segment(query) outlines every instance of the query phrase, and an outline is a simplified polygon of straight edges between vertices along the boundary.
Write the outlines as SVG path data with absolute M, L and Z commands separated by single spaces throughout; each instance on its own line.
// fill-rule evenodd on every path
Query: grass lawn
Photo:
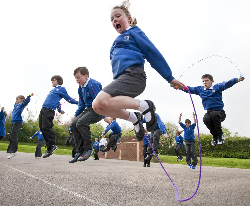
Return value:
M 250 159 L 246 159 L 228 158 L 215 158 L 203 157 L 202 160 L 202 166 L 206 166 L 223 167 L 233 168 L 250 169 Z M 18 151 L 20 152 L 31 153 L 35 153 L 36 148 L 37 144 L 23 143 L 18 143 Z M 159 158 L 162 163 L 177 164 L 181 164 L 186 165 L 185 157 L 182 158 L 184 158 L 182 162 L 176 161 L 176 156 L 159 155 Z M 63 155 L 71 155 L 72 153 L 72 146 L 68 147 L 63 145 L 58 145 L 58 149 L 54 152 L 54 154 Z M 6 151 L 9 143 L 8 141 L 1 141 L 0 144 L 0 151 Z M 42 153 L 44 154 L 47 148 L 43 147 L 42 148 Z M 198 157 L 198 163 L 197 167 L 200 163 L 200 157 Z

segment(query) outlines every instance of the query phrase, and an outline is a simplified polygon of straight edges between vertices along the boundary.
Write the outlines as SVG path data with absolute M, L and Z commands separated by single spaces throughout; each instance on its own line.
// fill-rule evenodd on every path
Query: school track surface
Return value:
M 185 202 L 178 202 L 176 199 L 176 190 L 162 168 L 159 163 L 151 163 L 151 168 L 144 168 L 142 162 L 107 159 L 101 159 L 95 162 L 92 157 L 84 162 L 79 162 L 72 164 L 67 163 L 72 157 L 65 155 L 53 155 L 48 158 L 34 159 L 34 154 L 30 153 L 20 153 L 12 159 L 7 159 L 8 154 L 0 150 L 0 205 L 76 205 L 139 205 L 155 206 L 160 205 L 230 205 L 234 206 L 249 205 L 250 201 L 250 169 L 235 169 L 210 167 L 206 166 L 202 167 L 202 174 L 200 187 L 197 193 L 192 199 Z M 190 197 L 196 189 L 199 176 L 199 166 L 194 170 L 190 169 L 185 165 L 181 165 L 163 164 L 166 170 L 176 185 L 179 191 L 179 198 L 183 199 Z

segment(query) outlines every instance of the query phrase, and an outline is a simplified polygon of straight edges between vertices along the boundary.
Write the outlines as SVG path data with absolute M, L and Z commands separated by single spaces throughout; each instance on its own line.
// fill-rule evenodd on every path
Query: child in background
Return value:
M 5 119 L 7 115 L 6 111 L 4 111 L 4 107 L 2 107 L 0 113 L 0 140 L 4 138 L 6 134 L 5 123 Z
M 95 143 L 93 144 L 92 149 L 94 149 L 94 155 L 95 159 L 93 160 L 99 160 L 98 154 L 100 146 L 99 148 L 99 145 L 98 138 L 95 138 Z
M 146 84 L 146 75 L 144 71 L 145 58 L 157 72 L 168 82 L 182 87 L 184 84 L 173 78 L 171 70 L 163 56 L 140 28 L 136 26 L 136 19 L 132 19 L 129 9 L 130 4 L 128 0 L 120 6 L 113 7 L 111 14 L 111 23 L 115 30 L 120 34 L 116 39 L 113 44 L 110 51 L 110 58 L 112 66 L 113 76 L 114 80 L 99 93 L 93 103 L 93 109 L 99 114 L 116 118 L 120 118 L 132 122 L 134 126 L 137 140 L 141 141 L 144 136 L 144 129 L 142 124 L 143 114 L 145 118 L 147 130 L 150 132 L 154 129 L 157 122 L 157 118 L 155 114 L 155 106 L 153 102 L 149 100 L 139 100 L 134 98 L 139 95 L 145 90 Z M 125 109 L 132 109 L 140 111 L 138 112 L 130 112 Z
M 177 161 L 182 161 L 183 159 L 183 158 L 180 152 L 181 149 L 184 144 L 183 143 L 183 136 L 182 138 L 181 133 L 184 131 L 180 131 L 176 130 L 175 141 L 176 139 L 174 150 L 177 156 L 176 162 Z
M 25 97 L 22 95 L 20 95 L 16 97 L 16 101 L 14 105 L 14 108 L 12 112 L 11 119 L 12 125 L 9 137 L 9 142 L 10 142 L 7 149 L 7 153 L 11 153 L 10 154 L 7 158 L 9 159 L 17 155 L 18 143 L 18 134 L 19 130 L 21 127 L 23 122 L 22 117 L 21 115 L 24 109 L 30 101 L 30 97 L 33 96 L 33 92 L 30 96 L 29 94 L 25 100 Z
M 144 150 L 143 148 L 144 163 L 143 167 L 146 167 L 147 164 L 147 167 L 150 167 L 150 159 L 148 160 L 146 160 L 147 154 L 147 147 L 149 146 L 150 136 L 148 133 L 148 132 L 145 128 L 145 134 L 143 138 L 143 146 Z
M 69 163 L 73 163 L 79 161 L 85 161 L 91 156 L 92 152 L 92 144 L 91 133 L 89 125 L 94 124 L 100 121 L 103 117 L 95 112 L 92 107 L 92 103 L 98 93 L 101 91 L 102 87 L 101 83 L 89 77 L 89 70 L 85 67 L 79 67 L 74 70 L 74 74 L 76 81 L 79 85 L 78 92 L 79 96 L 79 100 L 78 109 L 76 110 L 74 118 L 71 124 L 71 127 L 76 144 L 76 153 L 74 158 L 69 161 Z
M 67 92 L 65 88 L 65 87 L 60 86 L 63 84 L 63 78 L 59 75 L 53 75 L 51 79 L 52 83 L 52 87 L 54 87 L 49 93 L 46 98 L 42 106 L 39 117 L 39 126 L 42 133 L 46 142 L 47 150 L 45 154 L 44 153 L 43 158 L 46 158 L 53 154 L 53 153 L 57 148 L 56 144 L 55 146 L 56 141 L 55 132 L 53 129 L 53 121 L 55 114 L 55 110 L 57 109 L 61 114 L 65 114 L 64 113 L 63 109 L 62 111 L 60 105 L 60 100 L 63 98 L 67 101 L 72 104 L 78 104 L 78 101 L 75 100 L 70 97 Z
M 31 137 L 29 138 L 31 139 L 35 137 L 36 136 L 38 136 L 38 141 L 35 153 L 35 158 L 39 159 L 40 157 L 41 159 L 42 153 L 41 147 L 42 149 L 42 147 L 45 143 L 45 141 L 41 131 L 40 130 L 38 131 Z
M 106 138 L 104 137 L 106 136 L 101 136 L 101 139 L 99 144 L 100 148 L 100 151 L 103 151 L 106 146 L 107 142 Z M 102 152 L 103 156 L 105 153 L 106 152 Z
M 161 137 L 162 133 L 167 140 L 168 136 L 166 132 L 166 128 L 160 117 L 157 113 L 155 113 L 157 118 L 157 123 L 155 127 L 151 133 L 151 135 L 150 142 L 153 148 L 156 153 L 157 155 L 158 153 L 159 145 L 160 135 Z M 147 157 L 144 159 L 148 160 L 152 160 L 151 159 L 154 154 L 152 149 L 150 145 L 148 145 L 147 150 Z M 143 124 L 145 121 L 146 120 L 143 120 Z
M 118 123 L 117 123 L 115 118 L 111 117 L 110 118 L 106 117 L 106 122 L 109 123 L 109 124 L 104 132 L 102 132 L 102 137 L 104 137 L 106 133 L 110 130 L 112 130 L 112 131 L 109 135 L 109 141 L 106 148 L 100 151 L 105 152 L 106 152 L 110 150 L 111 147 L 114 151 L 115 152 L 117 148 L 117 139 L 118 141 L 122 134 L 121 132 L 121 128 Z
M 210 132 L 213 136 L 213 138 L 211 144 L 213 146 L 220 145 L 224 144 L 225 140 L 224 134 L 223 134 L 221 126 L 221 122 L 225 121 L 226 115 L 224 109 L 223 111 L 224 104 L 222 100 L 222 91 L 223 91 L 231 87 L 235 84 L 246 79 L 243 77 L 230 79 L 228 82 L 223 82 L 218 84 L 212 85 L 214 81 L 213 76 L 209 74 L 206 74 L 202 76 L 202 78 L 203 86 L 191 87 L 188 86 L 190 93 L 193 94 L 199 95 L 201 97 L 203 106 L 206 111 L 207 109 L 207 113 L 204 115 L 203 120 L 204 123 L 210 131 Z M 189 92 L 186 89 L 185 92 Z
M 179 124 L 184 130 L 184 135 L 186 151 L 186 161 L 189 167 L 190 168 L 195 169 L 198 162 L 195 147 L 195 138 L 194 131 L 196 124 L 196 120 L 194 112 L 193 114 L 194 122 L 191 126 L 191 121 L 188 119 L 185 120 L 185 124 L 184 124 L 181 122 L 182 112 L 179 117 Z M 192 158 L 192 162 L 191 164 L 191 160 Z

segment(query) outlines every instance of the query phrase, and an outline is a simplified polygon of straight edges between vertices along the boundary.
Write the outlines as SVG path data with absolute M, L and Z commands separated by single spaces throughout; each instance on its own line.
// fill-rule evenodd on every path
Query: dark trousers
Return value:
M 88 150 L 92 150 L 92 144 L 91 133 L 89 125 L 92 124 L 99 122 L 102 118 L 102 116 L 96 113 L 95 112 L 92 108 L 86 108 L 82 113 L 75 118 L 71 124 L 71 127 L 75 141 L 76 151 L 78 153 L 83 153 L 83 152 Z
M 99 149 L 100 148 L 94 150 L 94 157 L 95 159 L 99 159 L 98 155 Z
M 198 159 L 197 161 L 197 156 L 195 148 L 195 141 L 185 141 L 186 153 L 186 161 L 189 166 L 191 163 L 191 157 L 192 159 L 192 165 L 195 166 L 197 165 Z
M 143 149 L 144 147 L 143 151 L 144 161 L 144 165 L 148 164 L 149 165 L 150 164 L 150 160 L 145 160 L 145 159 L 147 156 L 147 149 L 148 145 L 143 145 Z
M 55 111 L 51 109 L 47 108 L 42 108 L 40 112 L 39 119 L 39 126 L 42 133 L 44 137 L 46 143 L 47 149 L 48 150 L 50 150 L 51 149 L 54 144 L 55 146 L 56 141 L 55 136 L 55 132 L 53 129 L 53 121 L 55 113 Z
M 182 145 L 178 144 L 176 144 L 174 148 L 175 154 L 176 152 L 177 158 L 179 156 L 180 159 L 182 159 L 182 155 L 181 155 L 180 151 L 182 147 Z
M 109 141 L 107 145 L 108 150 L 109 149 L 116 144 L 118 139 L 121 137 L 122 133 L 110 133 L 109 136 Z
M 10 142 L 7 149 L 7 153 L 15 153 L 17 151 L 18 147 L 18 134 L 20 127 L 21 129 L 22 123 L 23 122 L 15 122 L 17 123 L 12 123 L 12 126 L 9 137 L 9 142 Z
M 150 142 L 155 152 L 158 154 L 159 144 L 160 137 L 162 134 L 161 130 L 159 129 L 156 130 L 151 132 L 151 135 Z M 153 151 L 150 145 L 148 145 L 147 149 L 147 153 L 152 154 L 153 152 Z
M 45 140 L 43 138 L 42 140 L 38 140 L 38 142 L 35 153 L 35 157 L 41 157 L 42 156 L 42 152 L 41 149 L 44 144 L 45 144 Z
M 210 132 L 216 140 L 217 139 L 221 138 L 222 134 L 221 122 L 225 121 L 226 115 L 224 110 L 217 110 L 219 111 L 212 110 L 208 110 L 206 114 L 204 115 L 203 120 L 204 123 L 210 131 Z

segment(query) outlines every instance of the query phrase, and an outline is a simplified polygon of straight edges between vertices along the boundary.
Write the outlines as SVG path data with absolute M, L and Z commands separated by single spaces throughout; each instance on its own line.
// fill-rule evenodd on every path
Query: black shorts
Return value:
M 109 94 L 113 97 L 118 96 L 128 96 L 134 98 L 139 95 L 145 90 L 146 86 L 146 75 L 143 68 L 139 67 L 130 67 L 125 70 L 127 72 L 126 73 L 121 75 L 116 79 L 114 80 L 109 84 L 101 90 Z

